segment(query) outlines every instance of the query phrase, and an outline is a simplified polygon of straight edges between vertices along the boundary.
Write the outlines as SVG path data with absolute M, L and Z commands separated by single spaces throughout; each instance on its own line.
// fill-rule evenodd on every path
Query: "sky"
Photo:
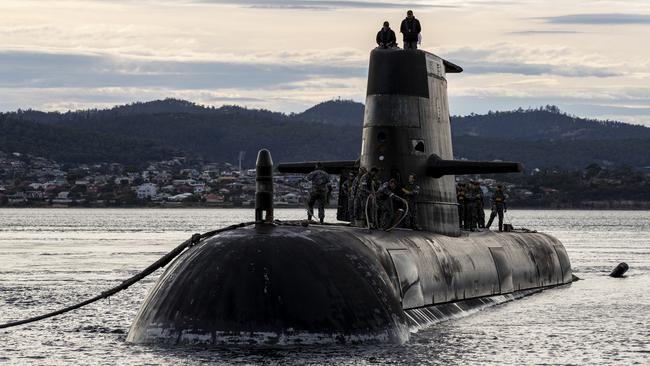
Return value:
M 396 29 L 409 8 L 422 23 L 422 48 L 464 67 L 464 73 L 447 75 L 451 115 L 462 115 L 553 104 L 573 115 L 650 125 L 650 0 L 473 0 L 408 1 L 280 0 L 0 0 L 0 110 L 33 109 L 67 111 L 173 97 L 208 105 L 234 104 L 285 112 L 300 112 L 320 102 L 340 97 L 364 102 L 369 51 L 375 46 L 374 37 L 385 19 Z

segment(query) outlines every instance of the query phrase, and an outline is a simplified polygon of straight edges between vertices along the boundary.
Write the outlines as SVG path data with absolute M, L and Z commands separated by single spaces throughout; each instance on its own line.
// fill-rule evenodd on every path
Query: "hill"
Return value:
M 362 126 L 364 115 L 364 105 L 350 100 L 339 100 L 341 99 L 323 102 L 316 105 L 299 114 L 293 115 L 294 119 L 298 120 L 336 125 L 351 126 Z
M 239 151 L 247 151 L 245 165 L 253 165 L 258 149 L 265 147 L 271 150 L 276 161 L 312 159 L 332 160 L 339 159 L 357 159 L 360 137 L 360 129 L 347 126 L 335 129 L 322 122 L 304 121 L 297 115 L 290 116 L 280 113 L 263 110 L 254 110 L 233 106 L 226 106 L 219 108 L 208 108 L 177 100 L 166 100 L 146 103 L 136 103 L 104 110 L 90 110 L 62 113 L 46 113 L 30 110 L 3 114 L 7 118 L 59 128 L 65 127 L 66 131 L 58 131 L 64 135 L 71 133 L 91 133 L 121 139 L 138 146 L 137 141 L 147 141 L 151 152 L 142 155 L 148 156 L 155 155 L 162 149 L 177 151 L 215 161 L 236 161 Z M 28 152 L 28 146 L 20 147 L 24 139 L 12 132 L 5 135 L 5 147 L 0 143 L 0 150 Z M 141 157 L 116 154 L 114 162 L 135 163 L 142 161 Z M 63 161 L 78 161 L 77 153 L 67 156 L 64 148 L 57 156 Z M 98 158 L 91 148 L 87 157 L 89 162 Z M 48 149 L 46 140 L 43 148 L 51 151 L 56 148 Z M 17 141 L 7 147 L 7 143 L 13 140 Z
M 105 134 L 76 129 L 64 126 L 55 126 L 19 119 L 12 116 L 0 115 L 0 151 L 17 152 L 39 156 L 44 156 L 57 161 L 71 163 L 108 162 L 144 163 L 148 161 L 163 159 L 172 155 L 176 152 L 159 144 L 145 139 L 135 139 L 122 136 L 116 137 Z
M 11 122 L 11 128 L 5 127 L 0 142 L 0 150 L 22 152 L 45 156 L 64 162 L 80 162 L 111 161 L 136 164 L 152 157 L 167 157 L 178 152 L 216 161 L 235 161 L 239 151 L 247 151 L 245 165 L 253 166 L 257 149 L 265 147 L 271 149 L 275 161 L 356 159 L 359 155 L 364 105 L 350 101 L 335 100 L 321 103 L 301 113 L 288 115 L 266 110 L 248 109 L 236 106 L 207 107 L 176 99 L 124 105 L 104 110 L 88 110 L 63 113 L 28 110 L 2 114 L 2 121 Z M 561 113 L 556 107 L 548 106 L 544 108 L 452 117 L 452 130 L 455 157 L 479 160 L 520 160 L 529 168 L 557 167 L 569 169 L 581 169 L 592 163 L 611 165 L 650 166 L 650 128 L 617 122 L 583 119 Z
M 499 138 L 533 140 L 537 141 L 544 140 L 593 140 L 650 139 L 650 128 L 613 121 L 599 121 L 575 117 L 562 113 L 556 106 L 547 106 L 542 108 L 501 112 L 490 112 L 484 115 L 452 116 L 452 136 L 470 136 L 490 138 Z

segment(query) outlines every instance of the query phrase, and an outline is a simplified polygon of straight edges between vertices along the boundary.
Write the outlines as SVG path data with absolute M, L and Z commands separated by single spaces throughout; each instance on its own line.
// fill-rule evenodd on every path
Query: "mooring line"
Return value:
M 222 232 L 233 230 L 256 224 L 258 222 L 246 222 L 228 226 L 223 228 L 207 232 L 203 234 L 194 234 L 192 237 L 181 244 L 136 275 L 124 281 L 119 285 L 103 292 L 97 296 L 87 300 L 59 310 L 27 319 L 0 324 L 0 329 L 8 328 L 26 324 L 49 318 L 69 312 L 113 295 L 124 290 L 143 279 L 160 268 L 164 267 L 175 258 L 181 254 L 184 250 L 195 245 L 204 240 Z

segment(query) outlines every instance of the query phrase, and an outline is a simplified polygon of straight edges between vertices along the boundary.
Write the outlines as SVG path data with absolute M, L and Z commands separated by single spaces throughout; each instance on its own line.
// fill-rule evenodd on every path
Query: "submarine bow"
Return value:
M 196 344 L 278 344 L 351 343 L 373 341 L 401 343 L 408 338 L 408 329 L 397 293 L 377 257 L 353 235 L 344 231 L 332 231 L 324 232 L 301 227 L 274 227 L 270 226 L 239 230 L 217 236 L 197 246 L 167 269 L 146 299 L 128 335 L 128 341 L 139 343 Z

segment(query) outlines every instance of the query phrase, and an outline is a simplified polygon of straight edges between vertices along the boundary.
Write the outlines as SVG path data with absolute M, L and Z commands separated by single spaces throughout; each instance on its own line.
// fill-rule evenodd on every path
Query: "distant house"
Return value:
M 208 203 L 223 203 L 224 201 L 224 196 L 212 193 L 204 196 L 205 202 Z
M 158 188 L 156 184 L 150 183 L 146 183 L 139 185 L 136 190 L 136 192 L 138 199 L 150 199 L 157 195 L 158 191 Z
M 193 185 L 197 183 L 194 179 L 176 179 L 172 181 L 172 184 L 175 186 L 188 185 Z
M 30 183 L 28 187 L 32 190 L 38 190 L 43 189 L 44 184 L 38 183 Z
M 168 200 L 172 195 L 168 193 L 164 193 L 162 192 L 155 195 L 155 196 L 150 199 L 153 201 L 161 201 Z
M 195 184 L 190 186 L 193 188 L 193 193 L 197 194 L 201 194 L 205 192 L 206 192 L 206 188 L 205 184 Z
M 66 191 L 62 191 L 64 192 L 59 192 L 57 196 L 53 199 L 52 198 L 52 203 L 62 204 L 66 204 L 74 202 L 73 201 L 70 197 L 70 192 Z
M 168 197 L 168 200 L 174 202 L 181 202 L 188 199 L 192 197 L 194 195 L 191 193 L 183 193 L 174 196 Z
M 168 185 L 161 188 L 161 190 L 165 192 L 174 193 L 175 191 L 175 187 L 172 185 Z
M 130 185 L 132 182 L 132 178 L 127 176 L 123 176 L 115 178 L 114 183 L 117 185 Z
M 27 200 L 22 192 L 18 192 L 12 195 L 7 195 L 6 197 L 7 199 L 9 204 L 18 204 L 26 202 Z
M 288 203 L 289 204 L 299 204 L 300 202 L 300 196 L 296 194 L 292 193 L 285 194 L 287 195 L 282 196 L 282 200 Z
M 181 185 L 175 187 L 176 192 L 184 193 L 188 193 L 192 194 L 194 193 L 194 189 L 192 186 L 188 185 Z
M 91 184 L 87 186 L 87 193 L 95 194 L 99 193 L 99 186 L 96 184 Z
M 43 200 L 44 198 L 44 193 L 43 191 L 39 191 L 34 190 L 30 191 L 26 191 L 24 195 L 25 199 L 30 200 Z
M 217 179 L 217 182 L 220 184 L 227 184 L 230 182 L 235 182 L 236 180 L 236 178 L 231 176 L 223 176 L 223 175 Z
M 180 172 L 181 175 L 194 178 L 198 178 L 200 176 L 199 172 L 195 169 L 182 169 Z

